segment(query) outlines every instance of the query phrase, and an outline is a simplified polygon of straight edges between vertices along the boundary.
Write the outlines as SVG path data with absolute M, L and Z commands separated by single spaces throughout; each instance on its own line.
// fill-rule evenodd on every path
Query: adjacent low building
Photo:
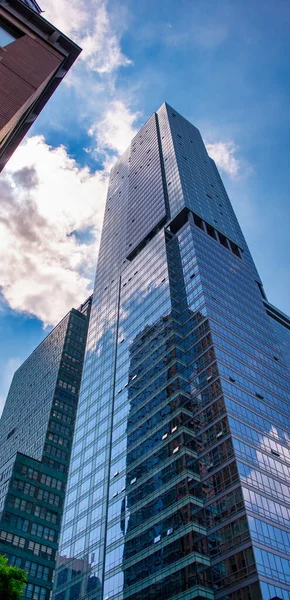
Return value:
M 50 600 L 59 535 L 71 450 L 87 334 L 91 303 L 90 297 L 78 310 L 72 309 L 19 368 L 14 376 L 0 422 L 0 553 L 7 556 L 10 564 L 24 569 L 28 576 L 28 583 L 23 597 L 36 600 Z

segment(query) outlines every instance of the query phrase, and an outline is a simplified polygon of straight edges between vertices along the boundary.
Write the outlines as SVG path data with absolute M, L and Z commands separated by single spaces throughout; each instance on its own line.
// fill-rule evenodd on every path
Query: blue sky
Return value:
M 113 0 L 41 0 L 45 17 L 78 42 L 84 48 L 83 53 L 40 116 L 25 141 L 8 164 L 0 179 L 0 329 L 2 343 L 0 349 L 0 407 L 3 402 L 14 370 L 72 306 L 77 307 L 91 291 L 99 240 L 109 170 L 115 159 L 128 145 L 136 130 L 165 100 L 199 128 L 211 154 L 216 161 L 263 281 L 269 300 L 285 312 L 290 313 L 289 242 L 289 100 L 290 12 L 288 0 L 165 0 L 124 0 L 120 3 Z

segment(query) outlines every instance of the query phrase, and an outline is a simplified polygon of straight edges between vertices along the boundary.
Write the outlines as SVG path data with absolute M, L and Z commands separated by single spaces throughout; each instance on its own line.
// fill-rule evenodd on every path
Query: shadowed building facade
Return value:
M 289 550 L 290 546 L 290 458 L 289 454 L 290 320 L 267 301 L 263 287 L 214 161 L 209 157 L 198 130 L 167 104 L 163 104 L 141 129 L 111 172 L 98 264 L 67 493 L 53 600 L 269 600 L 274 597 L 290 600 Z M 83 567 L 75 572 L 76 560 Z
M 37 600 L 50 600 L 63 507 L 83 362 L 91 303 L 90 297 L 78 310 L 72 309 L 36 349 L 15 373 L 6 402 L 0 424 L 0 553 L 6 555 L 10 564 L 24 569 L 29 577 L 23 598 Z
M 35 0 L 0 0 L 0 172 L 51 96 L 79 54 L 81 49 L 73 42 L 42 17 L 40 8 Z

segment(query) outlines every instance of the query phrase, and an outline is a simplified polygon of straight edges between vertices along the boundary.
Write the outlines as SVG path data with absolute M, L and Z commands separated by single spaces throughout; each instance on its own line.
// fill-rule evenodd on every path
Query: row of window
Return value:
M 22 558 L 18 556 L 13 555 L 9 555 L 8 562 L 9 566 L 14 566 L 18 568 L 23 568 L 28 575 L 35 578 L 40 579 L 44 581 L 49 581 L 49 568 L 37 563 L 30 561 L 25 561 L 24 566 L 22 563 Z
M 27 546 L 27 550 L 38 556 L 40 556 L 49 560 L 54 560 L 55 551 L 51 548 L 45 545 L 31 541 L 32 540 L 26 540 L 26 538 L 18 536 L 6 531 L 2 530 L 0 533 L 0 540 L 7 543 L 11 544 L 16 547 L 23 549 Z
M 41 473 L 37 470 L 31 468 L 26 465 L 22 465 L 21 468 L 21 474 L 25 475 L 27 478 L 32 479 L 36 481 L 40 479 L 40 483 L 41 483 L 53 489 L 57 489 L 57 490 L 61 491 L 63 487 L 63 482 L 60 480 L 54 477 L 44 474 L 39 474 Z
M 63 388 L 68 390 L 75 394 L 76 392 L 76 387 L 60 379 L 58 382 L 58 385 Z
M 59 448 L 56 447 L 51 445 L 52 444 L 45 444 L 44 449 L 45 452 L 62 460 L 66 461 L 68 458 L 67 452 L 64 451 Z
M 51 541 L 55 541 L 55 540 L 57 533 L 55 530 L 45 526 L 34 523 L 33 523 L 31 527 L 31 534 L 44 539 Z
M 52 414 L 51 412 L 52 417 L 56 418 L 64 422 L 64 423 L 71 424 L 72 422 L 72 418 L 56 410 L 52 410 Z
M 36 505 L 35 508 L 34 513 L 37 517 L 45 519 L 45 520 L 54 524 L 58 523 L 58 518 L 59 518 L 58 514 L 47 509 L 43 507 Z
M 8 506 L 27 513 L 28 514 L 32 514 L 34 508 L 34 515 L 45 520 L 55 524 L 58 522 L 58 514 L 38 505 L 34 507 L 33 503 L 18 497 L 10 496 L 8 500 Z
M 68 447 L 69 443 L 69 440 L 51 432 L 49 432 L 47 436 L 47 439 L 65 447 Z
M 30 584 L 28 584 L 25 589 L 24 592 L 24 596 L 27 598 L 34 600 L 44 600 L 46 599 L 47 589 L 36 585 Z
M 47 491 L 40 489 L 38 493 L 38 497 L 41 501 L 42 500 L 47 503 L 58 507 L 59 506 L 61 505 L 61 500 L 60 496 L 58 496 Z
M 61 473 L 67 473 L 68 471 L 68 466 L 63 464 L 63 463 L 53 460 L 52 458 L 44 457 L 43 459 L 43 463 L 50 467 L 52 469 Z
M 32 497 L 35 497 L 37 487 L 21 480 L 15 479 L 12 484 L 12 488 Z M 38 490 L 37 498 L 49 504 L 53 504 L 55 506 L 59 506 L 61 502 L 60 496 L 54 494 L 42 489 Z
M 41 477 L 41 483 L 53 489 L 56 489 L 60 491 L 63 489 L 63 482 L 60 480 L 54 477 L 44 474 L 42 474 Z
M 69 436 L 70 434 L 70 428 L 65 426 L 57 421 L 51 420 L 49 425 L 50 429 L 57 432 L 62 434 L 66 436 Z
M 55 398 L 54 401 L 54 406 L 65 412 L 72 413 L 74 412 L 74 408 L 72 405 L 62 401 L 57 398 Z M 60 418 L 59 416 L 57 417 Z M 59 415 L 59 413 L 57 414 Z M 53 416 L 55 416 L 54 414 Z

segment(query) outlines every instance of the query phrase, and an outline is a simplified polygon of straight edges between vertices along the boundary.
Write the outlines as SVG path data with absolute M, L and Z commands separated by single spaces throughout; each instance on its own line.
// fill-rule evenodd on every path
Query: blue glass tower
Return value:
M 164 103 L 142 128 L 112 170 L 108 192 L 73 449 L 54 594 L 54 600 L 181 600 L 206 599 L 227 600 L 268 600 L 275 597 L 290 600 L 289 551 L 290 547 L 289 398 L 290 381 L 289 342 L 290 320 L 267 301 L 263 287 L 214 161 L 209 157 L 198 130 L 169 106 Z

